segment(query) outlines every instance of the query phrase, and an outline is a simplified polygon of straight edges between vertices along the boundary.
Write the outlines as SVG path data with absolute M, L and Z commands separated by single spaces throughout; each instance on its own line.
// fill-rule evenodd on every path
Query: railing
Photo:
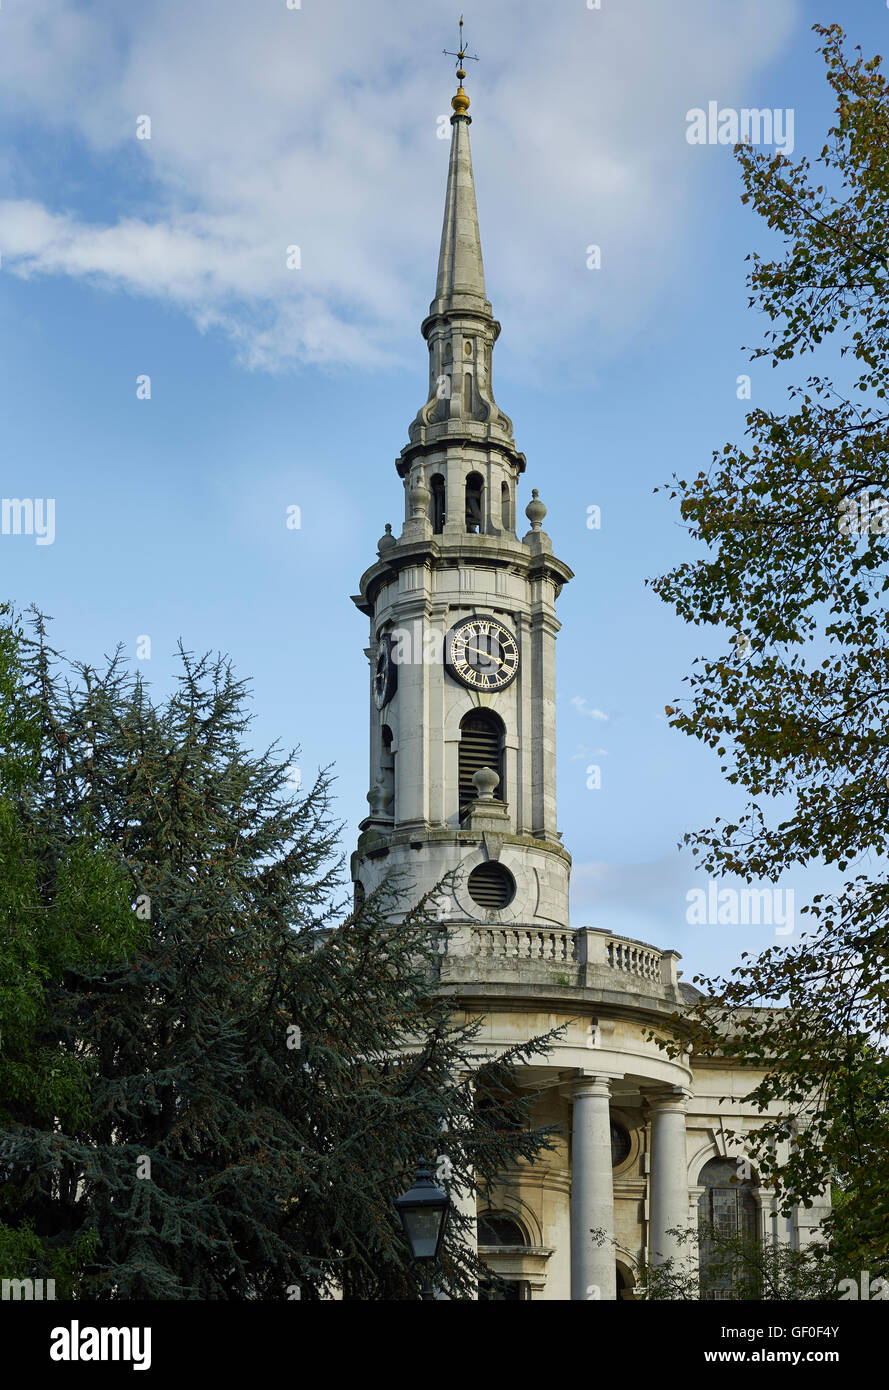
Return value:
M 467 957 L 494 962 L 520 961 L 559 966 L 574 971 L 574 983 L 590 982 L 590 972 L 612 971 L 658 986 L 677 985 L 676 963 L 679 958 L 675 951 L 666 951 L 595 929 L 571 929 L 467 923 L 462 925 L 455 923 L 441 931 L 440 951 L 455 961 Z
M 577 962 L 575 932 L 569 929 L 543 929 L 476 926 L 472 930 L 471 954 L 485 958 L 505 958 L 565 962 Z
M 606 953 L 607 963 L 611 968 L 629 973 L 653 982 L 661 982 L 661 951 L 647 948 L 619 939 L 612 938 L 607 942 Z

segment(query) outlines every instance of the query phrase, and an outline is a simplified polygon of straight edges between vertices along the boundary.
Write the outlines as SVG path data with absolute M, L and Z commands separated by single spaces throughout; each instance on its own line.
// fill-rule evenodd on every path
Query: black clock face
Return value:
M 373 683 L 374 699 L 377 710 L 381 710 L 394 694 L 397 682 L 397 666 L 392 658 L 391 641 L 387 635 L 379 640 Z
M 520 658 L 517 639 L 511 631 L 493 617 L 477 616 L 462 620 L 448 632 L 446 648 L 447 667 L 453 677 L 472 690 L 498 692 L 509 686 L 518 674 Z

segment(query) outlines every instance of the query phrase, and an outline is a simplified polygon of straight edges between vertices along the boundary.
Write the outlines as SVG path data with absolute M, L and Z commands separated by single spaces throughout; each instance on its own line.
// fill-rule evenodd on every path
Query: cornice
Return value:
M 422 437 L 405 445 L 395 463 L 399 477 L 405 478 L 418 457 L 426 457 L 430 455 L 469 448 L 504 455 L 520 474 L 526 471 L 526 456 L 505 439 L 498 439 L 489 435 L 487 422 L 475 422 L 475 431 L 463 421 L 446 421 L 422 427 Z
M 533 552 L 521 541 L 501 536 L 467 534 L 456 541 L 441 535 L 419 541 L 397 542 L 360 577 L 359 594 L 350 596 L 360 611 L 372 618 L 380 588 L 397 577 L 401 570 L 419 565 L 434 568 L 458 568 L 462 565 L 471 564 L 499 569 L 513 569 L 531 581 L 550 577 L 558 590 L 575 576 L 569 566 L 547 551 Z M 467 603 L 476 601 L 467 595 Z

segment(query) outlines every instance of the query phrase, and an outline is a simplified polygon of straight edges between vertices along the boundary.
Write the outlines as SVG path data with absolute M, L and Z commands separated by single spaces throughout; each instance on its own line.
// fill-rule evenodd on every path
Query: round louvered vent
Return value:
M 468 880 L 469 893 L 475 902 L 483 908 L 497 910 L 504 908 L 511 902 L 515 894 L 515 882 L 511 874 L 499 862 L 490 861 L 477 866 L 470 874 Z

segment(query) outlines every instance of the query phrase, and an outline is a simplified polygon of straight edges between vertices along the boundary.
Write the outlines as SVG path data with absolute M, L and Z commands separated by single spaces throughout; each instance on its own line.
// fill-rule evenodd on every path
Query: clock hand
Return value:
M 506 665 L 504 661 L 496 657 L 491 652 L 482 652 L 479 648 L 467 649 L 467 655 L 470 650 L 475 652 L 475 654 L 487 660 L 493 661 L 501 666 Z

